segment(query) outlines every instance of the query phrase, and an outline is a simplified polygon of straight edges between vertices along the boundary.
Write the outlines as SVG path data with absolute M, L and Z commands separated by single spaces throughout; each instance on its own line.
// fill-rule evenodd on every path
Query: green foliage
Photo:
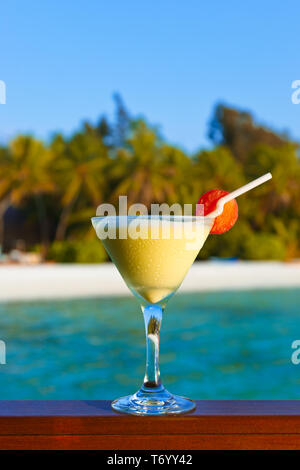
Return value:
M 274 175 L 272 180 L 238 199 L 239 219 L 236 224 L 228 233 L 209 237 L 199 255 L 202 260 L 212 257 L 236 257 L 242 259 L 287 259 L 300 257 L 300 166 L 296 145 L 283 136 L 255 123 L 249 113 L 219 105 L 214 113 L 209 133 L 215 147 L 208 150 L 202 150 L 191 156 L 163 139 L 158 128 L 150 125 L 144 119 L 131 119 L 120 96 L 115 94 L 116 111 L 114 123 L 102 116 L 96 126 L 86 121 L 81 129 L 69 137 L 55 135 L 49 145 L 29 136 L 18 136 L 6 147 L 0 147 L 0 244 L 9 247 L 18 239 L 24 239 L 28 246 L 39 243 L 43 245 L 42 253 L 47 253 L 47 258 L 60 262 L 75 262 L 84 263 L 105 261 L 107 257 L 100 241 L 90 238 L 94 235 L 90 220 L 101 202 L 118 203 L 118 195 L 127 195 L 129 205 L 136 202 L 144 204 L 149 210 L 152 203 L 166 203 L 195 204 L 202 194 L 211 189 L 218 188 L 230 191 L 269 171 Z M 3 224 L 5 211 L 12 206 L 16 207 L 32 229 L 25 232 L 20 225 L 19 234 L 13 226 Z
M 244 258 L 251 260 L 284 260 L 286 257 L 286 252 L 287 248 L 284 242 L 278 235 L 267 233 L 252 233 L 244 240 Z
M 215 107 L 213 118 L 211 120 L 208 135 L 215 145 L 225 144 L 230 150 L 236 159 L 243 163 L 251 151 L 261 144 L 274 148 L 280 147 L 289 142 L 287 137 L 279 134 L 269 129 L 254 122 L 251 114 L 247 111 L 239 110 L 220 104 Z
M 208 151 L 207 150 L 199 152 L 195 157 L 194 170 L 195 171 L 194 176 L 199 186 L 200 194 L 214 188 L 221 188 L 227 191 L 231 191 L 244 184 L 245 184 L 245 177 L 243 173 L 241 164 L 235 160 L 232 154 L 228 148 L 221 146 Z
M 94 240 L 72 241 L 57 241 L 53 242 L 49 250 L 48 259 L 60 263 L 101 263 L 108 260 L 106 252 L 100 240 Z

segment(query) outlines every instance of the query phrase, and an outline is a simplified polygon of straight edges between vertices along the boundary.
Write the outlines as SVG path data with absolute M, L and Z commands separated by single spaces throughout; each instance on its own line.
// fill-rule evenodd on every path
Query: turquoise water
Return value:
M 179 294 L 170 301 L 164 316 L 161 337 L 161 371 L 164 384 L 172 391 L 197 399 L 300 399 L 300 365 L 293 365 L 291 361 L 291 343 L 300 337 L 300 290 L 288 290 Z M 0 365 L 0 399 L 110 399 L 135 391 L 141 383 L 144 372 L 144 332 L 142 316 L 135 298 L 115 298 L 0 304 L 0 339 L 5 341 L 7 350 L 6 365 Z

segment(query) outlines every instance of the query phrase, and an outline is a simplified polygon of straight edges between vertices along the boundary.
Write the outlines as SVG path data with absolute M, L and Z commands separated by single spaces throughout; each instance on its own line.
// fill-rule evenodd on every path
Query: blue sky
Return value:
M 235 106 L 251 110 L 259 121 L 279 130 L 288 130 L 293 137 L 300 140 L 300 106 L 291 103 L 291 82 L 300 78 L 299 32 L 300 1 L 230 1 L 162 0 L 140 1 L 64 0 L 22 1 L 11 0 L 0 5 L 0 79 L 7 83 L 7 104 L 0 106 L 0 140 L 5 141 L 19 132 L 30 132 L 46 140 L 53 131 L 63 131 L 68 134 L 77 128 L 84 118 L 95 122 L 101 113 L 113 114 L 112 93 L 119 91 L 132 115 L 144 114 L 152 123 L 161 125 L 162 134 L 171 142 L 191 151 L 208 144 L 206 137 L 208 121 L 216 102 L 222 101 Z

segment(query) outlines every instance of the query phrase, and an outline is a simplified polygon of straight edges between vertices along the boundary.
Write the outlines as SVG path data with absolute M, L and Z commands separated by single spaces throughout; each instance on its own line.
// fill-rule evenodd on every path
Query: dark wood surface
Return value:
M 300 449 L 300 401 L 198 401 L 196 410 L 188 415 L 156 417 L 131 416 L 114 413 L 108 401 L 0 401 L 0 449 L 95 449 L 118 450 L 181 450 L 206 449 Z

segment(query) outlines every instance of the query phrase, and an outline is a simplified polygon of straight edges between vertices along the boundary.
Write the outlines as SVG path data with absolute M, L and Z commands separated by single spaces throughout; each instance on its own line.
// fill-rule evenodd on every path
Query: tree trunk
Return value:
M 68 224 L 68 220 L 71 213 L 76 200 L 76 198 L 73 198 L 63 209 L 60 216 L 56 231 L 55 240 L 58 241 L 62 241 L 64 240 Z
M 43 197 L 42 195 L 35 195 L 35 202 L 37 210 L 39 224 L 40 232 L 40 241 L 43 247 L 42 252 L 44 259 L 47 255 L 48 250 L 49 246 L 49 238 L 48 221 L 47 216 L 46 209 Z
M 3 248 L 4 238 L 4 217 L 5 213 L 8 208 L 10 204 L 10 198 L 11 197 L 7 196 L 0 202 L 0 252 Z

